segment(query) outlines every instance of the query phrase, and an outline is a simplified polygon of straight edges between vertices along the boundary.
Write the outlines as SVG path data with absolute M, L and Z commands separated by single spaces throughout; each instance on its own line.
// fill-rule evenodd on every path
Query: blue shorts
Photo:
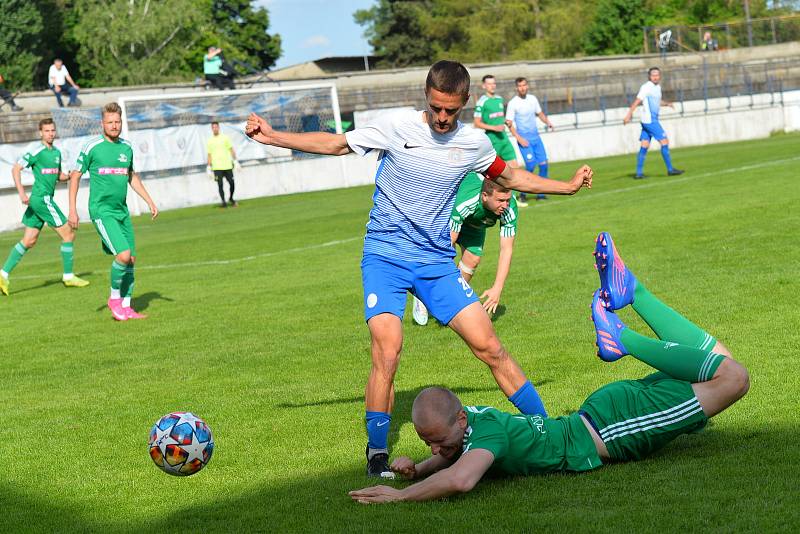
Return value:
M 537 137 L 531 139 L 526 137 L 525 138 L 529 143 L 529 147 L 522 147 L 520 144 L 519 148 L 528 171 L 532 172 L 536 165 L 542 164 L 547 162 L 547 156 L 545 148 L 541 138 L 537 136 Z
M 451 261 L 429 264 L 396 260 L 373 254 L 366 254 L 362 260 L 362 277 L 364 292 L 364 303 L 365 317 L 367 321 L 374 316 L 383 313 L 391 313 L 402 320 L 406 306 L 407 292 L 411 292 L 424 303 L 431 315 L 443 324 L 447 324 L 465 307 L 479 300 L 475 292 L 463 278 L 455 264 Z
M 656 121 L 647 124 L 641 123 L 642 130 L 640 136 L 640 141 L 650 141 L 653 137 L 659 142 L 667 138 L 666 133 L 660 123 Z

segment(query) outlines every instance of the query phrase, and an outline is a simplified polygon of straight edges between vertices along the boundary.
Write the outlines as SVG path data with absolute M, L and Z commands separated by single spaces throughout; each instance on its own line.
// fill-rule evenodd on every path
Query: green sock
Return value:
M 73 273 L 73 258 L 74 246 L 72 242 L 63 242 L 60 249 L 61 253 L 63 268 L 63 273 L 68 275 Z
M 134 264 L 130 264 L 125 267 L 125 272 L 122 278 L 120 288 L 120 295 L 124 298 L 131 298 L 132 296 L 134 285 Z
M 24 246 L 22 242 L 20 241 L 12 248 L 6 261 L 2 269 L 6 273 L 10 273 L 16 266 L 22 258 L 28 249 Z
M 717 369 L 724 359 L 724 356 L 713 352 L 681 344 L 648 338 L 627 328 L 621 332 L 620 340 L 631 355 L 654 368 L 667 374 L 674 378 L 691 382 L 703 382 L 711 379 Z
M 717 342 L 715 338 L 652 295 L 642 283 L 637 280 L 632 307 L 658 336 L 662 340 L 681 344 L 700 349 L 712 349 Z
M 114 260 L 111 267 L 111 298 L 120 298 L 120 292 L 122 280 L 126 272 L 126 265 L 120 263 Z

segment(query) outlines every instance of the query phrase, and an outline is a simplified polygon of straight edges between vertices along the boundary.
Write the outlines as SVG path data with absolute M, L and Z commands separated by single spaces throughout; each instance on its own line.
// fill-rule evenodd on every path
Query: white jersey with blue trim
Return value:
M 516 95 L 509 101 L 506 112 L 506 119 L 512 121 L 518 133 L 522 136 L 529 139 L 534 139 L 539 137 L 537 118 L 538 114 L 542 112 L 542 109 L 537 98 L 529 93 L 524 99 Z
M 659 111 L 661 103 L 662 93 L 660 85 L 655 84 L 650 81 L 648 81 L 641 86 L 636 98 L 642 101 L 641 124 L 648 124 L 658 122 L 659 116 Z
M 497 157 L 489 139 L 482 131 L 467 127 L 459 121 L 455 130 L 445 134 L 435 133 L 426 122 L 422 111 L 404 110 L 386 113 L 367 126 L 346 133 L 347 144 L 356 154 L 363 155 L 373 149 L 380 150 L 373 207 L 370 212 L 363 254 L 373 254 L 403 261 L 433 263 L 451 260 L 456 255 L 451 243 L 448 223 L 457 190 L 464 176 L 470 171 L 485 172 Z

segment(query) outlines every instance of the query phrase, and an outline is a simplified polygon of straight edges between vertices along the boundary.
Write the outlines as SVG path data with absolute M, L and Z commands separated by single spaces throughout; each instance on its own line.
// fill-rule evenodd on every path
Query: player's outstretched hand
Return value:
M 416 463 L 409 457 L 402 456 L 395 459 L 390 466 L 391 470 L 410 480 L 416 478 Z
M 485 298 L 487 299 L 482 303 L 482 305 L 486 312 L 493 315 L 496 311 L 500 300 L 501 290 L 494 287 L 492 287 L 483 292 L 480 298 L 481 300 Z
M 401 493 L 400 490 L 387 486 L 373 486 L 358 490 L 350 491 L 349 495 L 353 500 L 363 504 L 391 502 L 400 500 Z
M 263 144 L 270 144 L 270 139 L 273 133 L 273 129 L 266 120 L 254 113 L 251 113 L 248 117 L 245 128 L 245 132 L 247 136 Z
M 79 218 L 76 212 L 74 212 L 70 211 L 68 217 L 68 222 L 69 226 L 73 229 L 77 229 L 78 227 L 79 222 Z
M 582 165 L 576 172 L 571 181 L 570 181 L 574 188 L 574 192 L 576 192 L 582 187 L 591 188 L 592 186 L 593 170 L 587 165 Z

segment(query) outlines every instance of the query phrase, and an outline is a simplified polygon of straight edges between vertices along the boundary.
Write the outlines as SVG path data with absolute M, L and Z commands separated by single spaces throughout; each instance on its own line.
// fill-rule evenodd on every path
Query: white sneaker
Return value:
M 420 300 L 413 296 L 413 303 L 412 316 L 415 323 L 422 326 L 426 325 L 428 321 L 428 312 L 424 304 Z

